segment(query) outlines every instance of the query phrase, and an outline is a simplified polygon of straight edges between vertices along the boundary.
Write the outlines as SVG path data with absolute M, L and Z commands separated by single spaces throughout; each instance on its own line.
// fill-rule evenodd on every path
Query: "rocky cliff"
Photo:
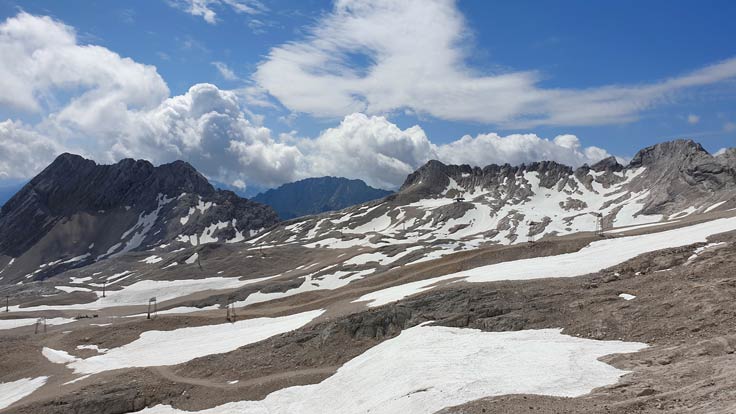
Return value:
M 20 273 L 33 279 L 49 275 L 69 267 L 78 266 L 130 251 L 145 249 L 175 242 L 190 245 L 212 242 L 240 241 L 276 223 L 278 219 L 274 211 L 268 206 L 241 198 L 229 191 L 217 190 L 187 162 L 178 161 L 156 167 L 147 161 L 125 159 L 113 165 L 100 165 L 74 154 L 62 154 L 7 202 L 0 211 L 0 257 L 4 258 L 0 266 L 5 266 L 2 276 L 7 280 Z M 12 260 L 12 266 L 6 266 Z

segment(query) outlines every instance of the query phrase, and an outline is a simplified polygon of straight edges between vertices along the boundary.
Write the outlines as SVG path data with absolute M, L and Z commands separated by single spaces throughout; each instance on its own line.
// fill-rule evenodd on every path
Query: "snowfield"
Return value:
M 33 325 L 37 322 L 38 318 L 23 318 L 19 319 L 0 319 L 0 330 L 11 329 L 23 326 Z M 50 318 L 46 319 L 46 325 L 58 325 L 70 323 L 77 321 L 75 319 L 58 317 L 59 318 Z
M 47 358 L 50 362 L 58 364 L 64 364 L 75 361 L 77 358 L 64 351 L 60 350 L 56 350 L 46 347 L 42 348 L 42 355 Z
M 315 310 L 297 314 L 273 318 L 257 318 L 222 324 L 183 328 L 170 331 L 144 331 L 137 340 L 120 347 L 109 349 L 103 354 L 83 359 L 70 356 L 66 352 L 44 348 L 43 354 L 53 362 L 66 363 L 78 374 L 92 374 L 122 368 L 173 365 L 183 363 L 196 358 L 208 355 L 230 352 L 242 346 L 261 341 L 273 336 L 300 328 L 322 314 L 324 310 Z
M 44 376 L 34 378 L 26 378 L 6 383 L 0 383 L 0 410 L 8 407 L 14 403 L 29 395 L 46 383 L 48 377 Z
M 235 277 L 231 278 L 225 277 L 212 277 L 203 279 L 187 279 L 170 281 L 150 280 L 145 280 L 134 283 L 119 290 L 108 290 L 105 298 L 100 297 L 95 301 L 90 303 L 67 305 L 46 305 L 22 308 L 16 305 L 10 307 L 10 311 L 17 312 L 47 310 L 96 310 L 110 307 L 143 305 L 147 304 L 151 297 L 156 297 L 159 304 L 165 301 L 208 290 L 223 290 L 236 288 L 268 279 L 264 278 L 241 280 Z
M 635 352 L 647 346 L 641 343 L 590 340 L 563 335 L 559 329 L 528 330 L 512 332 L 484 332 L 473 329 L 418 326 L 403 331 L 398 337 L 385 341 L 346 363 L 332 376 L 317 384 L 291 387 L 275 391 L 262 400 L 233 402 L 195 413 L 202 414 L 264 414 L 283 413 L 318 414 L 341 413 L 433 413 L 441 409 L 485 397 L 509 394 L 534 394 L 569 397 L 584 395 L 595 388 L 614 383 L 626 373 L 598 360 L 602 356 L 617 353 Z M 139 412 L 143 414 L 179 414 L 190 413 L 163 404 Z
M 529 279 L 579 276 L 596 272 L 626 261 L 644 253 L 706 241 L 710 235 L 736 230 L 736 217 L 715 220 L 681 228 L 649 234 L 615 238 L 593 242 L 579 251 L 553 256 L 538 257 L 499 263 L 469 270 L 396 286 L 372 292 L 362 296 L 353 302 L 370 301 L 370 308 L 394 302 L 432 288 L 434 284 L 458 278 L 465 282 L 478 283 L 505 280 L 525 280 Z

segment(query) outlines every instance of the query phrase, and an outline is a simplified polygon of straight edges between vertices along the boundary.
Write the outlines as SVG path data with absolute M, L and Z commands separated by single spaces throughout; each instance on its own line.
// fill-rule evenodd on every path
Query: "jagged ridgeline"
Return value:
M 441 244 L 462 249 L 489 243 L 507 244 L 524 241 L 529 237 L 539 237 L 594 231 L 599 223 L 605 229 L 636 225 L 647 225 L 665 220 L 673 220 L 732 207 L 736 186 L 734 149 L 714 157 L 692 140 L 677 140 L 642 149 L 625 167 L 611 157 L 590 166 L 583 166 L 576 169 L 550 161 L 519 165 L 490 165 L 482 168 L 465 165 L 446 165 L 438 161 L 430 161 L 408 177 L 397 193 L 379 202 L 369 203 L 336 213 L 292 222 L 260 237 L 264 243 L 277 243 L 289 240 L 309 245 L 374 246 L 411 242 Z
M 25 277 L 36 279 L 127 252 L 168 244 L 191 245 L 214 242 L 238 242 L 278 222 L 275 212 L 268 206 L 241 198 L 229 191 L 217 190 L 187 162 L 179 161 L 155 167 L 148 161 L 125 159 L 114 165 L 100 165 L 76 155 L 62 154 L 7 202 L 0 212 L 0 254 L 3 262 L 15 261 L 1 276 L 11 280 L 13 274 L 23 273 Z

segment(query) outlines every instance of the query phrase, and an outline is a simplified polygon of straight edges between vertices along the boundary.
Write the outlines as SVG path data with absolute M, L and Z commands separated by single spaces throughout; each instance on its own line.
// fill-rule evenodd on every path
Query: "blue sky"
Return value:
M 245 187 L 260 188 L 315 174 L 352 175 L 384 188 L 398 185 L 403 174 L 429 158 L 484 164 L 473 148 L 491 152 L 486 163 L 528 161 L 544 155 L 573 163 L 591 160 L 601 152 L 584 152 L 591 146 L 626 159 L 644 146 L 679 137 L 695 138 L 711 151 L 735 145 L 736 127 L 736 1 L 627 1 L 607 2 L 574 1 L 456 2 L 374 3 L 368 10 L 357 1 L 142 0 L 121 2 L 0 1 L 0 20 L 14 19 L 22 12 L 35 18 L 50 17 L 44 24 L 63 25 L 74 33 L 77 49 L 95 45 L 119 56 L 124 69 L 127 57 L 140 67 L 152 67 L 159 76 L 140 89 L 154 92 L 140 103 L 126 91 L 116 104 L 131 110 L 150 110 L 167 97 L 186 97 L 193 84 L 215 84 L 217 95 L 233 91 L 248 128 L 234 145 L 221 137 L 207 141 L 213 126 L 193 130 L 194 138 L 173 137 L 165 143 L 126 120 L 122 135 L 93 124 L 108 116 L 109 111 L 85 124 L 58 123 L 66 104 L 90 89 L 118 90 L 104 83 L 110 76 L 81 73 L 79 79 L 52 79 L 29 92 L 41 105 L 30 110 L 20 102 L 0 101 L 0 119 L 15 122 L 5 130 L 6 139 L 18 141 L 31 134 L 49 154 L 55 150 L 77 150 L 106 163 L 125 156 L 146 157 L 160 163 L 177 157 L 190 160 L 210 178 Z M 493 133 L 501 137 L 530 133 L 548 142 L 559 136 L 575 135 L 578 155 L 561 155 L 536 141 L 487 140 L 487 146 L 448 146 L 467 134 L 473 137 Z M 35 172 L 47 159 L 40 159 L 22 173 L 7 159 L 4 166 L 6 180 Z M 330 154 L 343 140 L 373 142 L 364 148 L 353 144 L 339 150 L 349 158 L 332 162 Z M 214 141 L 225 146 L 233 160 L 208 165 L 217 157 Z M 361 150 L 378 152 L 380 157 L 351 161 L 349 154 Z M 139 122 L 158 133 L 175 134 L 170 127 L 156 129 L 152 115 Z M 252 160 L 259 156 L 277 167 L 270 168 Z M 192 139 L 198 143 L 199 155 L 190 155 Z M 371 168 L 392 170 L 390 175 L 375 174 Z M 19 158 L 19 154 L 0 153 L 0 158 Z M 215 125 L 231 132 L 233 123 Z M 363 114 L 368 118 L 344 118 L 354 113 Z M 10 34 L 3 40 L 10 44 L 18 39 Z M 423 134 L 408 129 L 418 124 Z M 32 19 L 18 23 L 33 26 Z

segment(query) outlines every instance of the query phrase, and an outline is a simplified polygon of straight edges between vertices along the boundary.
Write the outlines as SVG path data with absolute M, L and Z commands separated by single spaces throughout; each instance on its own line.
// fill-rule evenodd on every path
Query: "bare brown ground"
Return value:
M 314 292 L 241 309 L 240 317 L 273 316 L 320 308 L 328 309 L 324 316 L 301 329 L 226 353 L 199 358 L 177 366 L 119 370 L 100 374 L 73 384 L 61 385 L 76 377 L 65 367 L 49 363 L 39 354 L 42 345 L 89 357 L 74 348 L 80 343 L 94 343 L 107 348 L 132 341 L 143 331 L 224 322 L 223 311 L 202 312 L 195 315 L 166 315 L 152 321 L 115 319 L 114 330 L 90 326 L 88 321 L 51 328 L 46 335 L 33 335 L 32 327 L 0 332 L 0 382 L 52 373 L 52 382 L 4 413 L 123 413 L 162 403 L 190 410 L 212 407 L 230 401 L 264 398 L 270 392 L 287 386 L 320 382 L 347 361 L 406 328 L 432 319 L 442 325 L 497 331 L 559 327 L 567 334 L 596 339 L 617 339 L 649 343 L 652 347 L 637 353 L 605 357 L 605 362 L 632 372 L 613 385 L 579 398 L 558 398 L 530 395 L 488 398 L 447 409 L 443 413 L 569 413 L 736 412 L 736 311 L 733 306 L 736 295 L 736 252 L 733 234 L 713 238 L 729 242 L 728 247 L 707 251 L 691 263 L 686 263 L 694 247 L 678 248 L 644 255 L 609 270 L 583 277 L 452 285 L 372 310 L 350 302 L 368 291 L 501 261 L 577 250 L 596 237 L 588 234 L 543 241 L 531 246 L 495 247 L 452 255 L 439 260 L 402 267 L 333 291 Z M 618 298 L 619 292 L 638 296 L 630 302 Z

